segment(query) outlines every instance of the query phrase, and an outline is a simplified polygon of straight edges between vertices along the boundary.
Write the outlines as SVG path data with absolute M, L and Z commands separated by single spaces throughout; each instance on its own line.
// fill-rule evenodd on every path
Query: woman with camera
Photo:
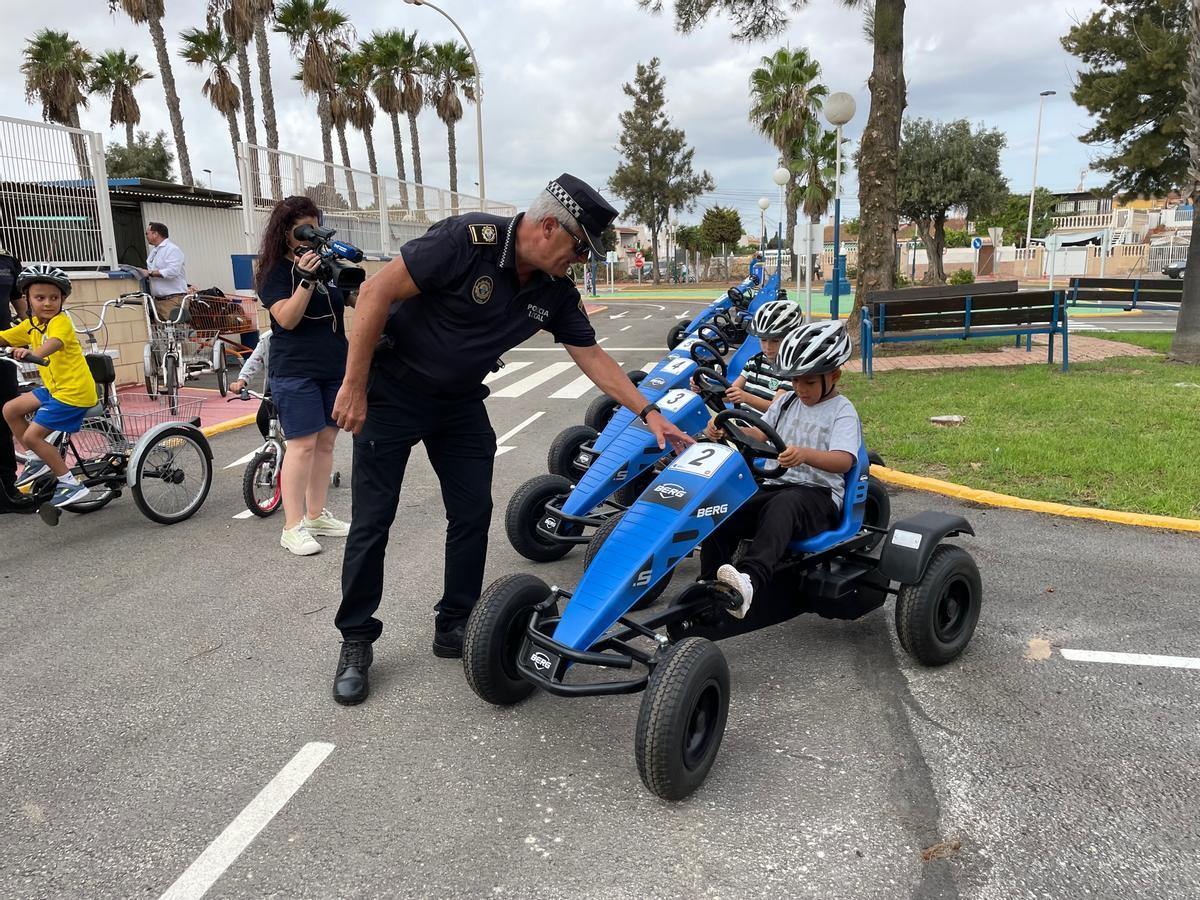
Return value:
M 295 555 L 312 555 L 322 550 L 316 536 L 344 537 L 350 524 L 334 517 L 325 507 L 338 427 L 332 417 L 333 404 L 344 376 L 347 342 L 343 321 L 346 298 L 332 280 L 333 272 L 308 241 L 296 237 L 296 230 L 318 225 L 320 212 L 307 197 L 287 197 L 274 208 L 264 232 L 256 277 L 257 296 L 270 313 L 272 334 L 269 374 L 272 395 L 288 445 L 280 480 L 285 519 L 280 545 Z

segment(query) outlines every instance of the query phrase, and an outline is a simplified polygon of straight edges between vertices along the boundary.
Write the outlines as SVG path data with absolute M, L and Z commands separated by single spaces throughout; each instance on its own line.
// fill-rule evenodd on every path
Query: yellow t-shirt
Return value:
M 63 348 L 49 356 L 49 366 L 39 369 L 43 382 L 53 398 L 64 404 L 79 407 L 91 407 L 97 403 L 96 387 L 71 321 L 66 314 L 60 312 L 45 323 L 33 316 L 17 325 L 0 332 L 0 338 L 13 347 L 29 347 L 34 353 L 47 339 L 56 338 L 63 343 Z

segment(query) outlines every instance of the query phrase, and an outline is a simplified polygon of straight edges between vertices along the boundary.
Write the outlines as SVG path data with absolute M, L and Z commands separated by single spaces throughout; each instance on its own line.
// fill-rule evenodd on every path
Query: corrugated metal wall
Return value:
M 170 232 L 170 239 L 181 248 L 185 256 L 186 274 L 189 282 L 200 289 L 216 286 L 230 293 L 234 288 L 231 254 L 244 252 L 243 220 L 240 208 L 221 208 L 142 202 L 142 213 L 145 225 L 152 221 L 164 223 Z

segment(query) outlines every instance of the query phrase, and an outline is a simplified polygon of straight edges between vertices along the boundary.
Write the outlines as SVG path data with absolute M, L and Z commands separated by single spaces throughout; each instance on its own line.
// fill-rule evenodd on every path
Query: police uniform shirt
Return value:
M 511 218 L 475 213 L 444 219 L 420 237 L 405 244 L 400 251 L 409 273 L 421 294 L 403 301 L 389 319 L 387 330 L 400 360 L 425 378 L 445 387 L 464 389 L 478 385 L 493 368 L 500 356 L 544 328 L 558 343 L 583 347 L 595 345 L 595 333 L 585 313 L 581 296 L 571 280 L 535 270 L 524 285 L 519 284 L 516 267 L 516 233 L 523 214 Z

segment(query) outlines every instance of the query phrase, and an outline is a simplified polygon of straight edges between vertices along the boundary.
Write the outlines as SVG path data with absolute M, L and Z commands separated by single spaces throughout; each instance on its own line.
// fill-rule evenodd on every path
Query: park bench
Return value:
M 1049 335 L 1048 362 L 1054 362 L 1054 335 L 1062 335 L 1062 370 L 1068 369 L 1068 323 L 1064 292 L 1045 290 L 1020 292 L 1016 281 L 956 286 L 908 288 L 867 294 L 862 308 L 860 348 L 863 372 L 872 378 L 874 347 L 880 344 L 946 339 L 967 340 L 980 337 L 1015 336 L 1017 347 L 1026 337 L 1026 350 L 1031 351 L 1033 334 Z
M 1070 305 L 1075 306 L 1080 300 L 1097 301 L 1102 305 L 1116 304 L 1127 310 L 1135 309 L 1140 301 L 1159 302 L 1179 302 L 1182 298 L 1183 280 L 1163 277 L 1112 278 L 1086 277 L 1073 277 L 1070 281 Z

